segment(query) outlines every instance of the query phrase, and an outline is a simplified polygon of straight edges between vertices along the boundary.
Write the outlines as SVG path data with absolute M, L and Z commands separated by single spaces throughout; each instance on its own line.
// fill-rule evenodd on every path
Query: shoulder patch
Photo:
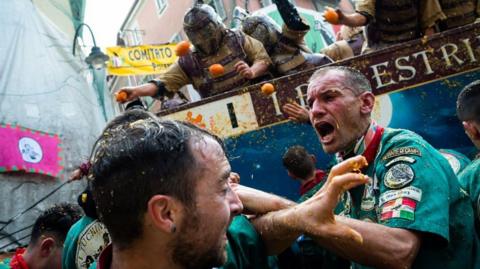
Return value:
M 414 147 L 402 147 L 400 148 L 395 148 L 390 150 L 386 153 L 384 155 L 382 158 L 382 160 L 386 160 L 392 158 L 403 155 L 413 155 L 422 156 L 421 151 L 418 149 Z
M 387 191 L 381 194 L 379 200 L 379 204 L 382 206 L 387 202 L 401 198 L 407 198 L 420 202 L 422 198 L 422 190 L 418 188 L 413 186 L 411 186 L 398 190 L 393 190 Z
M 415 162 L 416 160 L 413 158 L 406 156 L 399 156 L 390 161 L 384 166 L 389 167 L 393 164 L 399 162 L 406 162 L 411 164 Z
M 93 262 L 97 259 L 103 249 L 109 244 L 111 240 L 107 230 L 103 223 L 96 220 L 86 227 L 79 236 L 77 246 L 75 261 L 77 268 L 84 269 L 88 269 Z
M 384 176 L 383 180 L 384 184 L 387 188 L 394 189 L 398 189 L 403 187 L 410 183 L 414 179 L 415 175 L 413 169 L 408 164 L 402 163 L 397 163 L 387 170 Z

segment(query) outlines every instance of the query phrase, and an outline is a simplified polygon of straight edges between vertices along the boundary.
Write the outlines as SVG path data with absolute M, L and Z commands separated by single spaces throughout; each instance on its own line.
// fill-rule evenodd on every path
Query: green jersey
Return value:
M 106 228 L 102 223 L 97 220 L 87 216 L 83 216 L 80 220 L 75 223 L 70 229 L 67 235 L 64 243 L 64 247 L 62 255 L 62 269 L 88 269 L 95 261 L 98 257 L 100 253 L 110 242 L 110 238 Z
M 475 216 L 476 227 L 477 233 L 480 237 L 480 158 L 477 158 L 459 174 L 459 180 L 460 184 L 469 194 L 473 205 Z
M 365 173 L 373 179 L 371 183 L 358 187 L 347 192 L 350 197 L 344 205 L 344 214 L 353 218 L 388 226 L 394 228 L 401 228 L 424 234 L 421 246 L 412 267 L 417 268 L 474 268 L 477 256 L 478 240 L 474 233 L 473 210 L 468 195 L 460 186 L 456 177 L 447 160 L 435 149 L 418 135 L 406 130 L 386 128 L 381 140 L 380 146 L 374 160 L 369 165 Z M 367 268 L 355 263 L 354 268 Z
M 227 247 L 227 263 L 220 268 L 229 269 L 240 269 L 245 268 L 256 269 L 269 268 L 267 256 L 264 244 L 259 235 L 251 223 L 243 214 L 235 217 L 229 227 L 227 233 L 228 242 Z

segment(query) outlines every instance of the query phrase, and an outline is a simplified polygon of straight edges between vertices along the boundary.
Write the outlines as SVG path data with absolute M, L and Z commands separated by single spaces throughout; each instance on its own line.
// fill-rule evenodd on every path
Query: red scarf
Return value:
M 29 269 L 29 268 L 26 262 L 23 257 L 23 255 L 26 250 L 25 248 L 20 248 L 16 250 L 16 252 L 12 258 L 10 262 L 10 265 L 11 269 Z
M 336 153 L 337 162 L 340 162 L 346 159 L 360 154 L 365 157 L 369 165 L 373 163 L 374 160 L 381 142 L 381 139 L 384 132 L 384 128 L 378 125 L 373 121 L 370 126 L 365 135 L 360 138 L 355 145 L 355 147 L 348 153 Z
M 314 187 L 323 180 L 326 175 L 327 174 L 323 171 L 318 169 L 315 172 L 315 178 L 312 179 L 304 183 L 300 186 L 300 195 L 303 195 Z

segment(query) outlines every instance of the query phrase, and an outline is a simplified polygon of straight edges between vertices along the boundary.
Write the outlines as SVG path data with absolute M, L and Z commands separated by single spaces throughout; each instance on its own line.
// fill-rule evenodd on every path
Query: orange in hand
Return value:
M 178 43 L 175 48 L 175 52 L 177 56 L 183 56 L 188 54 L 190 50 L 190 46 L 191 46 L 190 42 L 186 41 L 182 41 Z
M 210 66 L 209 69 L 210 74 L 214 77 L 222 75 L 225 71 L 223 66 L 220 64 L 214 64 Z
M 116 101 L 120 103 L 125 103 L 123 102 L 127 101 L 128 94 L 126 93 L 128 92 L 123 91 L 119 91 L 121 92 L 116 93 Z
M 339 16 L 335 9 L 334 9 L 330 7 L 326 7 L 326 9 L 324 13 L 323 12 L 323 17 L 324 17 L 326 21 L 332 24 L 338 24 L 339 22 Z
M 261 86 L 261 90 L 263 94 L 268 95 L 272 94 L 275 90 L 275 86 L 274 88 L 273 84 L 269 83 L 266 83 Z

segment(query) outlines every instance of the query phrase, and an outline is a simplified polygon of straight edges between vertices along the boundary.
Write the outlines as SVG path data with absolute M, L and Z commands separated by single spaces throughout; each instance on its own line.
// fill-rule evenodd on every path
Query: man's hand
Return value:
M 359 233 L 345 225 L 336 222 L 335 218 L 334 211 L 343 193 L 349 189 L 366 183 L 370 180 L 367 176 L 360 173 L 360 169 L 368 165 L 366 159 L 360 155 L 346 160 L 334 166 L 331 170 L 326 183 L 315 195 L 298 206 L 298 212 L 295 218 L 301 222 L 301 226 L 305 227 L 305 232 L 313 236 L 322 236 L 326 230 L 331 234 L 346 235 L 355 241 L 360 243 L 364 240 Z
M 305 108 L 294 102 L 292 103 L 288 103 L 283 106 L 283 112 L 287 114 L 288 118 L 289 119 L 296 122 L 301 123 L 308 123 L 309 121 L 309 111 Z
M 242 76 L 247 79 L 252 79 L 256 76 L 255 75 L 252 69 L 248 64 L 243 61 L 238 61 L 234 66 L 235 69 L 237 73 L 238 73 Z
M 118 93 L 122 91 L 126 93 L 127 95 L 125 102 L 127 102 L 135 100 L 143 96 L 152 96 L 156 95 L 158 90 L 156 85 L 152 83 L 148 83 L 133 87 L 124 87 L 119 89 L 116 93 Z
M 69 179 L 71 181 L 79 180 L 81 179 L 83 175 L 81 170 L 82 169 L 78 168 L 76 169 L 70 174 Z

